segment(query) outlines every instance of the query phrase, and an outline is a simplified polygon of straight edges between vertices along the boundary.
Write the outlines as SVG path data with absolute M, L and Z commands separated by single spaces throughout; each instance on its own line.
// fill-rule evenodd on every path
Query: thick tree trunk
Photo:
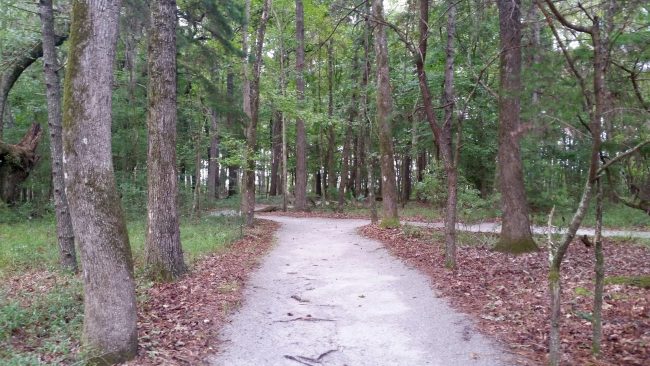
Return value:
M 383 0 L 373 0 L 372 6 L 374 18 L 379 22 L 375 25 L 375 48 L 377 67 L 377 126 L 379 133 L 380 158 L 383 216 L 382 221 L 382 226 L 394 227 L 399 225 L 398 212 L 398 199 L 396 185 L 392 133 L 392 123 L 391 119 L 392 109 L 392 98 L 389 74 L 388 55 L 388 49 L 385 28 L 383 24 Z
M 148 55 L 148 74 L 149 78 L 148 99 L 148 153 L 147 157 L 148 199 L 147 232 L 145 246 L 145 261 L 149 278 L 154 280 L 171 281 L 181 276 L 186 270 L 181 246 L 177 198 L 176 137 L 176 0 L 154 0 L 150 2 L 151 22 Z
M 3 137 L 4 125 L 4 120 L 7 104 L 9 94 L 13 86 L 23 72 L 37 60 L 43 56 L 43 42 L 39 40 L 29 48 L 25 54 L 21 55 L 11 62 L 6 65 L 3 65 L 3 69 L 0 73 L 0 141 Z M 67 35 L 57 35 L 52 33 L 54 46 L 59 46 L 67 39 Z
M 63 149 L 62 130 L 61 93 L 60 79 L 57 72 L 59 68 L 55 45 L 54 22 L 52 0 L 39 0 L 39 11 L 41 19 L 43 43 L 43 62 L 48 110 L 48 124 L 50 136 L 50 149 L 52 164 L 52 175 L 53 195 L 56 218 L 57 241 L 59 248 L 59 261 L 62 268 L 73 272 L 77 272 L 77 263 L 73 229 L 65 189 L 63 170 Z
M 300 117 L 296 119 L 296 183 L 294 187 L 295 199 L 295 209 L 299 211 L 307 210 L 307 146 L 305 126 L 303 119 Z M 297 42 L 296 53 L 296 87 L 299 110 L 303 107 L 304 99 L 304 70 L 305 56 L 304 33 L 304 12 L 302 0 L 296 0 L 296 38 Z
M 500 61 L 499 125 L 499 147 L 498 152 L 499 174 L 499 185 L 502 202 L 502 226 L 500 239 L 494 250 L 513 253 L 522 253 L 538 250 L 537 246 L 533 240 L 530 227 L 529 212 L 524 184 L 523 169 L 520 150 L 520 95 L 522 91 L 521 76 L 521 24 L 520 15 L 521 0 L 498 0 L 501 48 Z
M 83 343 L 90 356 L 87 362 L 105 364 L 123 362 L 135 356 L 137 351 L 136 304 L 132 259 L 127 230 L 114 178 L 111 148 L 111 135 L 113 70 L 119 21 L 120 1 L 76 0 L 73 4 L 69 54 L 64 87 L 63 134 L 65 183 L 73 226 L 79 248 L 83 268 L 84 290 L 84 312 Z
M 18 144 L 12 145 L 0 141 L 0 199 L 9 204 L 13 204 L 18 199 L 19 193 L 19 184 L 26 180 L 32 170 L 41 157 L 35 153 L 42 135 L 42 130 L 39 124 L 34 123 L 26 133 L 22 140 Z

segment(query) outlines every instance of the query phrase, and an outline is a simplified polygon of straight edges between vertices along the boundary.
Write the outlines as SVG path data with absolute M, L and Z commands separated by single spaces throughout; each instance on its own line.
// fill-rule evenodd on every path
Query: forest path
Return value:
M 501 224 L 497 223 L 485 222 L 486 223 L 470 224 L 459 223 L 456 225 L 457 230 L 478 233 L 501 233 Z M 650 232 L 646 231 L 618 230 L 603 228 L 602 233 L 603 237 L 641 238 L 646 239 L 650 238 Z M 430 222 L 404 221 L 402 223 L 418 226 L 437 228 L 444 228 L 444 222 Z M 595 230 L 592 228 L 579 228 L 576 234 L 578 236 L 586 235 L 591 236 L 595 236 Z M 531 229 L 534 234 L 541 234 L 546 235 L 548 232 L 548 227 L 532 226 Z M 568 230 L 565 228 L 561 228 L 553 227 L 553 233 L 558 234 L 564 234 Z
M 427 278 L 389 254 L 379 242 L 361 237 L 356 232 L 357 228 L 369 222 L 364 220 L 313 218 L 299 218 L 264 216 L 283 225 L 277 233 L 277 244 L 248 282 L 243 306 L 221 333 L 222 351 L 210 359 L 211 365 L 340 365 L 499 365 L 507 363 L 509 358 L 501 348 L 474 330 L 468 318 L 456 312 L 434 293 Z

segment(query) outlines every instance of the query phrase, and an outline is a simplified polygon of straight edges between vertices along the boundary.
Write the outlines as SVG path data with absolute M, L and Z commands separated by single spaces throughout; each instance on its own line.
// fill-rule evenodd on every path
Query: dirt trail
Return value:
M 450 308 L 443 300 L 436 297 L 427 279 L 389 254 L 381 244 L 356 234 L 356 228 L 368 222 L 364 220 L 345 220 L 314 218 L 267 217 L 283 224 L 277 235 L 277 245 L 252 276 L 245 293 L 245 304 L 222 333 L 222 352 L 210 359 L 211 365 L 286 365 L 290 366 L 309 365 L 410 365 L 502 365 L 512 362 L 501 348 L 474 330 L 470 321 Z

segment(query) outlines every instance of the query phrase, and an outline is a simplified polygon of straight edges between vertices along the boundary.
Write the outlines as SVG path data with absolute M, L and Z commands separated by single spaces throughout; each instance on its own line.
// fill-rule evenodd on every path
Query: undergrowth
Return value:
M 0 365 L 30 365 L 83 363 L 78 352 L 83 320 L 82 280 L 80 276 L 62 272 L 57 270 L 57 250 L 54 220 L 51 216 L 41 219 L 10 224 L 0 223 L 0 301 Z M 222 249 L 240 236 L 239 217 L 216 217 L 207 215 L 199 218 L 181 220 L 181 240 L 186 262 L 191 265 L 202 256 Z M 142 275 L 146 222 L 142 219 L 128 223 L 129 237 L 134 259 L 139 302 L 146 300 L 142 290 L 152 285 Z

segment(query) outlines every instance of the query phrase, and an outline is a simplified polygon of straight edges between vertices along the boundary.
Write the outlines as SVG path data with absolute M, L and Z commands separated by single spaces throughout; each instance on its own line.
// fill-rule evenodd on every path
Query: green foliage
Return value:
M 494 195 L 487 199 L 482 198 L 479 191 L 473 187 L 462 174 L 459 174 L 457 197 L 457 210 L 460 218 L 467 221 L 475 221 L 494 213 L 495 202 L 498 202 L 498 196 Z M 429 201 L 435 208 L 444 208 L 447 200 L 447 185 L 444 170 L 439 167 L 433 169 L 429 174 L 426 174 L 422 182 L 416 182 L 414 190 L 416 197 Z

